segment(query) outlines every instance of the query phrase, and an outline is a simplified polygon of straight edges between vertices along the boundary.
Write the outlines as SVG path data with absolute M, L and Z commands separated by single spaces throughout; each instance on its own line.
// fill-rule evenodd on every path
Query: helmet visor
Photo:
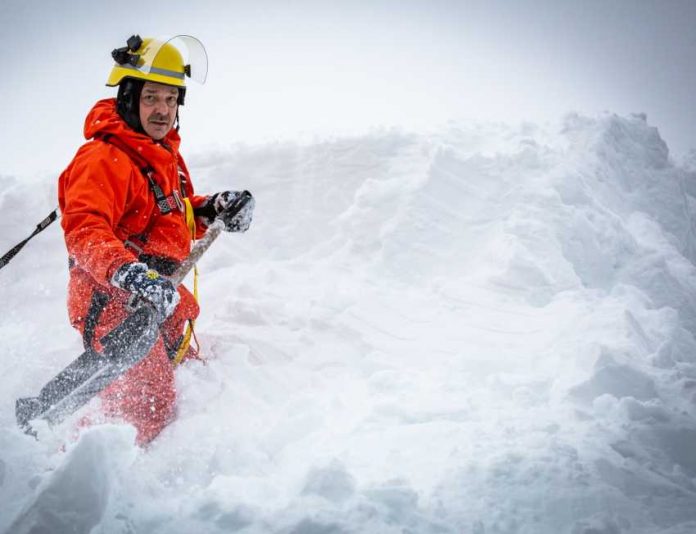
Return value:
M 161 74 L 174 75 L 183 79 L 185 75 L 199 83 L 204 84 L 207 77 L 208 65 L 207 53 L 202 43 L 194 37 L 186 35 L 179 35 L 172 37 L 160 37 L 152 39 L 145 48 L 137 51 L 140 55 L 137 69 L 146 74 L 158 74 L 162 67 L 162 62 L 158 56 L 166 51 L 161 48 L 168 44 L 174 46 L 182 56 L 186 72 L 185 74 L 167 71 Z

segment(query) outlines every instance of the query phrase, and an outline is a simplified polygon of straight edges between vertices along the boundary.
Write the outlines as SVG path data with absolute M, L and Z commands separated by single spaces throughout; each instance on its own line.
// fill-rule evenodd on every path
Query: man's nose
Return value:
M 153 111 L 159 114 L 163 115 L 167 115 L 168 113 L 168 107 L 165 100 L 163 99 L 157 99 L 154 106 Z

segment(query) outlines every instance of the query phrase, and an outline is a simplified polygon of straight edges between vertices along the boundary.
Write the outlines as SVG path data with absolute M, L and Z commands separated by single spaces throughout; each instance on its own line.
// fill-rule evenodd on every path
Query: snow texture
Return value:
M 358 137 L 327 139 L 310 144 L 241 145 L 188 158 L 199 192 L 249 188 L 258 202 L 249 232 L 222 236 L 200 264 L 202 315 L 197 329 L 207 363 L 192 361 L 177 369 L 178 417 L 147 449 L 136 448 L 133 429 L 124 425 L 95 426 L 76 435 L 76 416 L 61 426 L 39 428 L 39 441 L 22 434 L 14 425 L 14 398 L 31 395 L 81 351 L 79 337 L 69 327 L 64 306 L 68 269 L 58 225 L 40 235 L 0 275 L 4 311 L 0 329 L 4 345 L 3 386 L 0 391 L 0 533 L 265 533 L 684 534 L 696 532 L 696 175 L 693 163 L 675 164 L 659 134 L 642 115 L 587 117 L 570 115 L 559 126 L 451 125 L 432 132 L 377 131 Z M 7 250 L 55 205 L 55 186 L 45 179 L 3 178 L 0 245 Z

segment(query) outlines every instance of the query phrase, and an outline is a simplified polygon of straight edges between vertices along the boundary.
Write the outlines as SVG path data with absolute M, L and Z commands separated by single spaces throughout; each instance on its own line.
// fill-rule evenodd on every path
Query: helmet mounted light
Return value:
M 143 42 L 139 35 L 132 35 L 127 41 L 127 46 L 115 49 L 111 53 L 112 57 L 117 64 L 122 65 L 130 65 L 134 67 L 137 67 L 140 56 L 134 53 L 142 46 Z
M 128 48 L 134 52 L 138 52 L 136 51 L 142 46 L 143 42 L 143 41 L 140 36 L 136 34 L 136 35 L 131 36 L 127 41 Z

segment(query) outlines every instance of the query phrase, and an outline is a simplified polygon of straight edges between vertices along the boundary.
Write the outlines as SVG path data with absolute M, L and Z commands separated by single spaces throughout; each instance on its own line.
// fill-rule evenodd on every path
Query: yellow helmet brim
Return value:
M 185 78 L 188 76 L 200 83 L 204 83 L 207 76 L 207 55 L 204 47 L 199 40 L 190 36 L 181 35 L 169 38 L 145 38 L 138 50 L 127 51 L 133 62 L 115 63 L 107 80 L 106 86 L 116 86 L 125 78 L 134 78 L 179 87 L 186 87 Z M 186 61 L 182 52 L 186 53 Z

